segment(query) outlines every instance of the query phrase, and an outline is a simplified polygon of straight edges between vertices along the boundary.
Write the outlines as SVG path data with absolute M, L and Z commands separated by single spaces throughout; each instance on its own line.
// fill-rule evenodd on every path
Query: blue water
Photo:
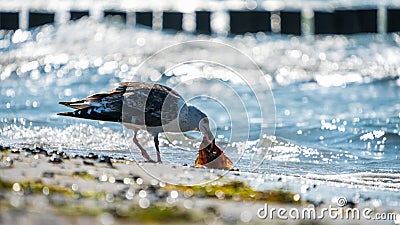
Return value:
M 302 87 L 310 84 L 303 84 L 291 85 L 287 87 L 278 88 L 274 91 L 276 99 L 283 98 L 291 99 L 287 102 L 277 103 L 278 126 L 276 131 L 276 135 L 290 141 L 291 143 L 313 149 L 318 149 L 318 154 L 314 156 L 300 156 L 299 161 L 319 165 L 304 171 L 330 174 L 368 171 L 395 173 L 400 171 L 399 156 L 400 139 L 399 134 L 399 101 L 400 89 L 394 78 L 386 80 L 379 80 L 368 83 L 346 85 L 346 87 L 318 87 L 306 90 Z
M 145 70 L 145 73 L 133 75 L 135 70 L 147 57 L 159 50 L 172 44 L 200 39 L 221 41 L 245 52 L 253 58 L 270 84 L 276 108 L 276 113 L 269 116 L 276 121 L 275 135 L 259 136 L 260 128 L 256 123 L 250 125 L 250 133 L 234 130 L 239 137 L 231 141 L 232 125 L 225 110 L 206 99 L 192 101 L 215 121 L 219 145 L 237 150 L 231 153 L 233 158 L 243 156 L 236 167 L 246 171 L 255 151 L 260 150 L 266 154 L 263 163 L 254 170 L 258 173 L 280 174 L 312 177 L 346 183 L 356 182 L 363 185 L 373 187 L 383 184 L 392 191 L 400 188 L 400 132 L 399 128 L 400 118 L 400 51 L 398 35 L 371 35 L 296 37 L 260 34 L 232 38 L 197 36 L 186 34 L 171 35 L 160 32 L 134 28 L 129 28 L 86 20 L 75 23 L 41 27 L 31 31 L 0 32 L 0 144 L 16 146 L 41 146 L 48 149 L 58 149 L 66 151 L 101 152 L 107 154 L 135 152 L 134 157 L 142 160 L 130 140 L 132 134 L 119 124 L 60 117 L 55 113 L 69 110 L 57 103 L 61 101 L 77 100 L 94 93 L 107 91 L 121 81 L 154 81 L 167 64 L 186 54 L 200 54 L 202 49 L 179 49 Z M 188 137 L 174 136 L 161 136 L 162 156 L 166 163 L 192 165 L 197 153 L 199 134 L 189 132 Z M 220 89 L 212 90 L 210 80 L 184 86 L 183 96 L 193 93 L 214 93 L 226 104 L 235 106 L 236 102 Z M 163 77 L 161 82 L 170 86 L 197 71 L 196 65 L 188 65 L 188 72 L 174 73 Z M 235 89 L 242 98 L 253 99 L 248 89 L 228 77 L 220 79 Z M 154 157 L 151 140 L 145 132 L 138 135 Z M 250 115 L 258 116 L 257 107 L 249 106 Z M 218 74 L 218 66 L 210 66 L 207 71 Z M 240 115 L 239 109 L 233 106 L 231 115 Z M 247 70 L 246 65 L 238 65 L 239 70 Z M 247 141 L 254 143 L 242 148 Z M 216 54 L 205 50 L 202 54 Z M 227 56 L 232 64 L 239 64 Z

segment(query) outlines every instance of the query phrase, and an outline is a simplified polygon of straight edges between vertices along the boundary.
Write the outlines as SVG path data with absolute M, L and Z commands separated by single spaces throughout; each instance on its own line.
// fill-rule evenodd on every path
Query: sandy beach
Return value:
M 386 220 L 378 221 L 361 218 L 361 220 L 327 218 L 314 220 L 301 220 L 260 218 L 259 210 L 267 204 L 269 208 L 302 209 L 311 205 L 317 209 L 329 206 L 326 202 L 317 203 L 303 200 L 302 195 L 285 188 L 272 188 L 268 190 L 256 190 L 245 181 L 254 179 L 247 172 L 214 170 L 182 166 L 148 163 L 137 163 L 126 158 L 112 158 L 95 154 L 81 155 L 67 154 L 63 152 L 49 152 L 40 148 L 15 149 L 1 146 L 0 193 L 1 209 L 0 224 L 52 224 L 54 220 L 59 224 L 85 224 L 89 223 L 112 224 L 297 224 L 392 224 L 394 221 Z M 173 185 L 157 180 L 150 175 L 156 175 L 163 180 L 174 179 L 183 183 L 190 181 L 194 184 L 189 186 L 177 184 Z M 392 210 L 386 209 L 376 212 L 392 212 Z M 356 205 L 347 204 L 342 210 Z

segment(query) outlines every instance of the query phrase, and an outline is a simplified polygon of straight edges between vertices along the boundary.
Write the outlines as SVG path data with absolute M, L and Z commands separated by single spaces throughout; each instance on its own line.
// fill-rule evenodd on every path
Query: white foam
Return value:
M 388 173 L 366 172 L 360 172 L 358 173 L 349 173 L 343 174 L 329 175 L 307 174 L 305 177 L 308 179 L 322 180 L 323 181 L 337 182 L 354 186 L 365 186 L 378 188 L 383 189 L 391 189 L 396 191 L 400 191 L 400 173 Z

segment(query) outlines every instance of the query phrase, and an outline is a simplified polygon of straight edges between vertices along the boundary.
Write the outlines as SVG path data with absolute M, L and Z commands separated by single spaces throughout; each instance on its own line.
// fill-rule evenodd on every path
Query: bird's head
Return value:
M 199 125 L 199 130 L 203 135 L 203 142 L 206 142 L 206 144 L 213 144 L 215 143 L 215 139 L 210 129 L 209 123 L 209 119 L 206 117 L 204 117 L 204 118 L 200 120 Z
M 189 106 L 189 114 L 191 118 L 191 120 L 190 120 L 193 124 L 193 130 L 198 131 L 200 131 L 203 135 L 203 139 L 204 139 L 209 143 L 214 143 L 214 137 L 212 133 L 210 128 L 209 119 L 206 114 L 205 114 L 195 107 L 193 106 Z

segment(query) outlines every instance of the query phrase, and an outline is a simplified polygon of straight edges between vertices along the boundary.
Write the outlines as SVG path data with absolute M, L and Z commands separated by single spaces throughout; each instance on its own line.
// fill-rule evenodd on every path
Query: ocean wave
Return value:
M 305 177 L 309 179 L 334 182 L 349 184 L 353 186 L 366 186 L 378 188 L 383 189 L 390 189 L 396 191 L 400 191 L 400 173 L 388 173 L 366 172 L 361 172 L 359 173 L 340 174 L 334 175 L 329 175 L 307 174 Z
M 0 76 L 1 80 L 9 79 L 13 77 L 21 77 L 36 80 L 40 75 L 56 73 L 58 77 L 68 74 L 79 76 L 89 69 L 100 75 L 112 75 L 122 80 L 131 79 L 139 64 L 152 54 L 165 47 L 182 42 L 200 39 L 214 41 L 215 37 L 197 36 L 181 33 L 173 35 L 162 32 L 130 27 L 123 27 L 113 24 L 97 22 L 89 19 L 83 19 L 79 21 L 55 26 L 47 25 L 32 30 L 24 31 L 18 30 L 13 33 L 3 33 L 3 38 L 8 45 L 2 46 L 0 60 Z M 361 34 L 352 36 L 333 35 L 329 36 L 297 37 L 274 35 L 248 35 L 233 38 L 219 37 L 218 40 L 234 47 L 250 56 L 257 64 L 264 74 L 265 78 L 274 85 L 285 86 L 295 83 L 314 82 L 323 87 L 332 87 L 355 83 L 366 83 L 390 79 L 398 79 L 400 71 L 398 67 L 400 60 L 396 56 L 400 54 L 397 41 L 399 35 Z M 198 54 L 201 49 L 180 49 L 173 51 L 168 59 L 158 61 L 136 79 L 147 81 L 154 79 L 154 75 L 164 73 L 165 65 L 180 61 L 190 54 Z M 223 52 L 202 52 L 202 54 L 212 54 L 224 59 L 228 66 L 234 66 L 239 71 L 249 69 L 235 58 L 227 56 Z M 182 79 L 188 74 L 172 74 Z M 231 75 L 223 79 L 234 79 Z

